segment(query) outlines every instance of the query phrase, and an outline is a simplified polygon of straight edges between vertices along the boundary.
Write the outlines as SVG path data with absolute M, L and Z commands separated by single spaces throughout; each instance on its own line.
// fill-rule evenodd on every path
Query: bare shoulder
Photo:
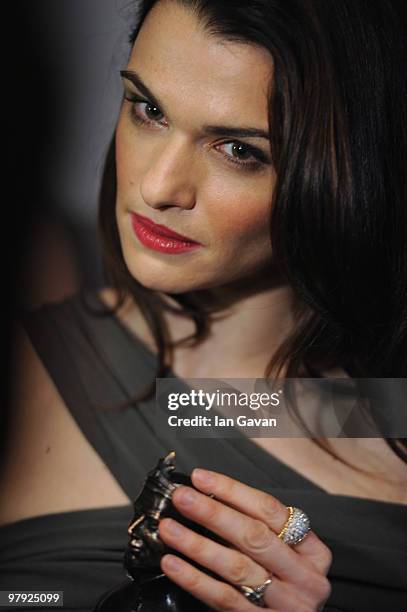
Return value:
M 107 506 L 128 504 L 128 498 L 77 425 L 44 365 L 35 350 L 23 326 L 14 320 L 12 350 L 10 358 L 9 413 L 9 424 L 4 463 L 0 475 L 0 524 L 6 524 L 17 520 L 48 513 Z
M 117 292 L 114 288 L 108 286 L 97 289 L 98 295 L 107 306 L 112 307 L 116 305 L 118 297 Z
M 117 309 L 117 313 L 120 318 L 124 318 L 130 314 L 135 317 L 141 316 L 140 310 L 136 302 L 132 298 L 131 296 L 126 295 L 122 305 Z M 99 297 L 105 305 L 110 308 L 117 307 L 119 295 L 117 290 L 109 286 L 105 286 L 97 290 Z
M 129 297 L 127 295 L 123 303 L 117 309 L 115 315 L 120 319 L 122 323 L 127 325 L 131 328 L 135 329 L 139 327 L 142 316 L 139 308 L 136 302 Z M 113 287 L 106 286 L 97 290 L 100 299 L 108 308 L 116 308 L 118 305 L 118 293 Z

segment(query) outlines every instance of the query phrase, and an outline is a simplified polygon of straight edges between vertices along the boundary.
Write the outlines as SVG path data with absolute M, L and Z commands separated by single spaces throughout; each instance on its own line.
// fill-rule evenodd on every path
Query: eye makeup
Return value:
M 232 152 L 242 154 L 246 159 L 240 159 L 232 154 L 226 154 L 220 150 L 219 152 L 227 163 L 244 171 L 249 171 L 253 172 L 264 169 L 267 166 L 271 165 L 271 162 L 262 150 L 239 140 L 227 140 L 216 145 L 216 150 L 221 146 L 230 146 Z M 136 92 L 131 90 L 124 85 L 124 98 L 129 104 L 129 115 L 131 120 L 135 125 L 155 130 L 168 125 L 162 123 L 158 117 L 149 117 L 147 113 L 154 109 L 158 112 L 158 116 L 164 116 L 156 102 L 150 100 L 142 97 Z M 225 128 L 226 132 L 237 131 L 235 132 L 243 131 L 238 128 Z M 212 126 L 221 134 L 222 126 Z

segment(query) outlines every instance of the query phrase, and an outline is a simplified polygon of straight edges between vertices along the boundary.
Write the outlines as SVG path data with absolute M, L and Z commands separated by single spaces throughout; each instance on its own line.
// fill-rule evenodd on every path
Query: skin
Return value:
M 266 329 L 275 334 L 277 320 L 281 330 L 289 329 L 293 295 L 290 288 L 282 285 L 273 263 L 269 232 L 270 205 L 275 177 L 271 161 L 247 172 L 226 159 L 238 155 L 231 140 L 216 136 L 201 135 L 200 125 L 207 123 L 268 129 L 266 87 L 273 68 L 272 58 L 261 48 L 224 42 L 207 36 L 200 28 L 193 15 L 172 2 L 160 2 L 149 14 L 134 45 L 127 69 L 136 71 L 156 97 L 165 104 L 165 111 L 148 113 L 147 104 L 124 102 L 116 131 L 117 178 L 118 182 L 116 214 L 124 258 L 131 274 L 148 288 L 169 293 L 200 290 L 205 300 L 205 291 L 210 288 L 229 315 L 228 324 L 250 334 L 245 345 L 244 365 L 259 363 L 270 350 Z M 266 592 L 269 609 L 298 610 L 298 601 L 304 601 L 314 611 L 328 595 L 330 588 L 326 575 L 331 556 L 325 544 L 313 533 L 296 552 L 276 537 L 288 516 L 285 506 L 270 496 L 219 474 L 214 491 L 219 500 L 236 502 L 236 510 L 198 493 L 201 504 L 185 507 L 183 494 L 194 490 L 183 486 L 174 494 L 174 502 L 184 513 L 216 530 L 242 552 L 217 544 L 184 527 L 183 547 L 187 543 L 186 554 L 223 575 L 226 582 L 215 581 L 184 561 L 180 573 L 169 567 L 175 555 L 164 555 L 161 569 L 179 584 L 215 609 L 251 610 L 257 608 L 227 582 L 256 586 L 264 581 L 272 571 L 276 576 Z M 146 248 L 136 239 L 131 226 L 130 211 L 137 212 L 203 244 L 202 248 L 186 254 L 168 255 Z M 160 522 L 160 535 L 177 549 L 181 543 L 172 539 L 170 527 L 179 523 L 166 519 Z M 251 138 L 239 141 L 259 148 L 270 161 L 269 144 L 265 139 Z M 132 108 L 145 119 L 157 118 L 152 125 L 135 125 L 131 117 Z M 267 525 L 263 507 L 257 503 L 279 508 Z M 130 81 L 124 80 L 126 95 L 140 93 Z M 247 549 L 244 545 L 248 537 L 262 545 Z M 186 332 L 181 322 L 176 329 L 177 334 Z M 243 160 L 253 159 L 244 149 Z M 293 561 L 296 569 L 287 571 Z M 224 324 L 220 336 L 226 337 Z M 290 582 L 294 575 L 298 583 Z
M 127 68 L 136 71 L 165 108 L 152 113 L 147 104 L 139 103 L 132 108 L 145 119 L 157 118 L 154 125 L 133 125 L 131 118 L 131 102 L 124 102 L 116 130 L 117 190 L 116 216 L 124 258 L 130 272 L 143 285 L 157 291 L 176 293 L 197 290 L 204 301 L 208 289 L 229 316 L 213 326 L 213 338 L 219 349 L 233 357 L 229 363 L 231 370 L 243 363 L 263 370 L 274 345 L 280 342 L 292 323 L 292 289 L 283 284 L 273 264 L 269 233 L 271 202 L 275 177 L 271 163 L 262 164 L 255 172 L 246 170 L 229 160 L 254 161 L 246 149 L 240 156 L 230 138 L 202 135 L 201 125 L 209 123 L 235 127 L 248 126 L 268 130 L 267 85 L 273 70 L 272 58 L 263 48 L 229 43 L 207 36 L 200 28 L 192 14 L 172 2 L 159 2 L 148 15 L 135 42 Z M 147 248 L 138 241 L 131 226 L 130 210 L 139 213 L 203 244 L 199 250 L 184 254 L 168 255 Z M 179 317 L 171 322 L 171 331 L 176 339 L 192 332 L 191 322 Z M 259 149 L 270 160 L 269 141 L 261 138 L 245 138 L 238 141 Z M 201 347 L 195 354 L 197 363 L 205 364 L 214 347 Z M 128 80 L 123 79 L 126 95 L 137 93 L 137 88 Z M 243 345 L 232 336 L 238 327 L 247 339 Z

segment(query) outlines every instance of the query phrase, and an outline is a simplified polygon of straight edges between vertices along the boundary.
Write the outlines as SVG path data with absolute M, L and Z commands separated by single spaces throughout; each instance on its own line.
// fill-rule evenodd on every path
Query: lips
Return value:
M 168 237 L 183 242 L 189 242 L 195 244 L 201 244 L 185 236 L 180 234 L 163 225 L 154 222 L 148 218 L 141 215 L 137 213 L 132 213 L 139 223 L 143 224 L 156 234 Z
M 158 224 L 143 216 L 136 213 L 131 213 L 131 219 L 133 230 L 139 241 L 148 248 L 154 250 L 169 254 L 175 254 L 194 250 L 202 246 L 202 244 L 192 240 L 185 236 L 171 230 L 165 226 Z

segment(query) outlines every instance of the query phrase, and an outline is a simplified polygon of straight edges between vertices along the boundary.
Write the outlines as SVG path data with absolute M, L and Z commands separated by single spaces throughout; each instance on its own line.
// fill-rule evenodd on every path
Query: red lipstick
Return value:
M 163 225 L 157 224 L 146 217 L 132 212 L 131 217 L 132 225 L 134 232 L 141 243 L 145 246 L 154 250 L 166 253 L 173 254 L 190 251 L 202 245 L 199 243 L 177 233 Z

